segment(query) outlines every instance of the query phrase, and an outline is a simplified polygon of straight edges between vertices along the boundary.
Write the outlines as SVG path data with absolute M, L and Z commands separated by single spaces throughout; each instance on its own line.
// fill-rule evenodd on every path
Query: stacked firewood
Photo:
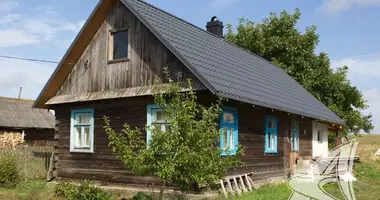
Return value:
M 0 147 L 13 147 L 15 146 L 23 143 L 23 137 L 22 133 L 18 132 L 0 132 Z

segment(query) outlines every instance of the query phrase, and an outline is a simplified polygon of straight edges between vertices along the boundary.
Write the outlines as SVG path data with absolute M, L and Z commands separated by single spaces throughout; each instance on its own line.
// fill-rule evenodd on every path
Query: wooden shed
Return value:
M 277 177 L 285 178 L 291 171 L 296 159 L 311 159 L 313 155 L 312 144 L 312 125 L 314 121 L 325 124 L 332 130 L 337 131 L 344 122 L 280 68 L 260 57 L 223 40 L 223 23 L 213 17 L 207 24 L 207 30 L 195 26 L 190 23 L 141 0 L 102 0 L 97 6 L 72 44 L 35 102 L 34 107 L 54 109 L 56 114 L 56 155 L 53 168 L 55 178 L 74 179 L 87 179 L 105 182 L 143 185 L 159 183 L 158 178 L 137 176 L 125 167 L 108 146 L 108 139 L 104 130 L 103 115 L 109 116 L 115 129 L 121 129 L 124 123 L 143 129 L 146 124 L 154 123 L 160 109 L 154 105 L 152 90 L 158 79 L 164 78 L 163 68 L 167 67 L 171 73 L 181 72 L 183 78 L 191 78 L 201 104 L 207 104 L 221 97 L 229 99 L 221 115 L 221 131 L 228 126 L 228 131 L 221 133 L 220 147 L 235 150 L 237 143 L 246 146 L 246 153 L 243 159 L 247 166 L 229 170 L 229 175 L 251 173 L 252 180 L 260 180 Z M 150 133 L 145 133 L 148 141 Z
M 16 98 L 0 97 L 0 146 L 14 146 L 18 144 L 25 143 L 29 145 L 35 145 L 40 146 L 51 145 L 52 147 L 54 140 L 54 135 L 55 121 L 54 116 L 49 110 L 45 109 L 32 108 L 33 100 L 22 99 Z

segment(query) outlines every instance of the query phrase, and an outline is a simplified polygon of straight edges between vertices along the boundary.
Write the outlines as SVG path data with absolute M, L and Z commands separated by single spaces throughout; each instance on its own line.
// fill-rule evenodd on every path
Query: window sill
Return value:
M 93 153 L 93 150 L 91 149 L 85 148 L 81 149 L 77 148 L 78 149 L 70 149 L 70 153 Z
M 236 151 L 238 150 L 230 150 L 227 152 L 222 152 L 220 155 L 224 157 L 225 156 L 236 156 Z
M 126 62 L 131 60 L 128 58 L 118 58 L 120 59 L 108 60 L 107 64 L 112 64 L 122 62 Z
M 266 151 L 263 153 L 268 154 L 278 154 L 278 152 L 276 151 Z
M 236 156 L 236 152 L 235 154 L 220 154 L 220 156 L 225 157 L 232 156 Z

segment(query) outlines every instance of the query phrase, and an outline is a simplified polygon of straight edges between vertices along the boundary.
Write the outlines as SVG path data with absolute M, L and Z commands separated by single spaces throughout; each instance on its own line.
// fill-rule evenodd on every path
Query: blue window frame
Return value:
M 236 108 L 227 107 L 223 107 L 223 109 L 220 118 L 220 148 L 223 150 L 222 155 L 236 155 L 237 150 L 238 146 L 238 113 L 236 109 Z
M 268 116 L 266 117 L 265 130 L 265 153 L 277 153 L 277 136 L 278 134 L 277 129 L 278 127 L 277 118 L 273 116 Z
M 147 105 L 147 127 L 148 125 L 146 141 L 148 146 L 151 139 L 151 130 L 152 126 L 159 126 L 163 131 L 168 130 L 169 126 L 169 124 L 166 119 L 165 114 L 165 108 L 162 107 L 157 105 L 152 104 L 148 104 L 150 105 Z
M 92 109 L 74 109 L 71 111 L 70 134 L 70 152 L 93 153 L 94 141 L 94 110 Z
M 292 151 L 295 152 L 299 151 L 299 123 L 300 122 L 293 120 L 291 124 L 291 143 Z

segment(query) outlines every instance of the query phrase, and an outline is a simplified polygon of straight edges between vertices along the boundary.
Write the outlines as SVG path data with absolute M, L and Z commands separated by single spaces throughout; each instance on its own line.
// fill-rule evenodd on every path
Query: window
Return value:
M 122 60 L 128 59 L 128 53 L 129 49 L 128 40 L 128 30 L 121 30 L 119 31 L 111 31 L 110 46 L 110 50 L 109 59 L 110 61 L 115 60 L 113 61 Z
M 166 119 L 165 113 L 165 109 L 159 106 L 155 105 L 148 105 L 147 108 L 147 125 L 150 126 L 161 127 L 159 128 L 163 131 L 168 130 L 169 126 L 169 124 Z M 147 135 L 147 143 L 148 145 L 151 138 L 151 132 L 148 128 Z
M 235 155 L 237 151 L 238 145 L 238 113 L 236 109 L 228 107 L 224 107 L 220 118 L 220 133 L 221 131 L 220 140 L 220 148 L 224 150 L 224 152 L 222 152 L 222 155 Z
M 317 135 L 317 139 L 318 143 L 322 143 L 323 142 L 322 139 L 322 132 L 318 130 Z
M 277 153 L 277 126 L 278 126 L 276 117 L 272 116 L 268 116 L 266 117 L 265 140 L 265 153 Z
M 291 143 L 292 151 L 297 152 L 295 151 L 299 151 L 299 125 L 298 121 L 292 121 L 291 128 Z
M 94 130 L 94 121 L 93 116 L 94 114 L 93 109 L 77 109 L 71 111 L 71 119 L 70 142 L 70 152 L 80 152 L 91 153 L 93 152 Z

